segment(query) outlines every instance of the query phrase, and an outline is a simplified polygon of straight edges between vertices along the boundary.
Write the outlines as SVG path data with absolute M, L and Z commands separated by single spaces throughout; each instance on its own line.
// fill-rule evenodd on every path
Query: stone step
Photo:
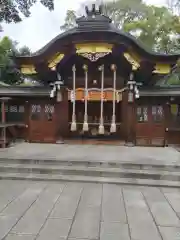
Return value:
M 0 179 L 17 180 L 24 180 L 45 181 L 63 181 L 80 182 L 101 183 L 117 184 L 126 185 L 137 185 L 144 186 L 165 187 L 170 187 L 179 188 L 180 186 L 180 182 L 176 181 L 159 180 L 147 179 L 124 178 L 112 178 L 100 177 L 84 176 L 64 175 L 60 175 L 52 174 L 54 175 L 46 174 L 38 174 L 12 173 L 0 173 Z
M 50 165 L 28 164 L 8 164 L 0 163 L 0 173 L 24 173 L 28 174 L 29 173 L 38 174 L 63 175 L 69 175 L 98 177 L 119 178 L 131 178 L 146 179 L 163 180 L 176 181 L 180 181 L 180 172 L 178 171 L 170 171 L 172 172 L 159 170 L 149 169 L 144 170 L 134 169 L 112 168 L 93 167 L 77 166 L 62 166 Z
M 168 164 L 160 163 L 160 161 L 154 161 L 150 163 L 147 163 L 147 161 L 135 161 L 137 162 L 129 161 L 108 161 L 92 160 L 94 161 L 86 160 L 68 160 L 48 159 L 32 159 L 28 158 L 24 159 L 24 158 L 20 159 L 12 158 L 0 158 L 0 163 L 13 164 L 27 164 L 46 165 L 67 166 L 81 166 L 92 167 L 90 166 L 108 168 L 106 167 L 129 169 L 150 169 L 172 171 L 176 171 L 180 170 L 180 164 L 175 162 L 175 163 Z

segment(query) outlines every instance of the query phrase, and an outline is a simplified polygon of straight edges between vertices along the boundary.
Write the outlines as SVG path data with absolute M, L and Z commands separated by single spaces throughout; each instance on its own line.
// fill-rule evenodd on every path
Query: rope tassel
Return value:
M 77 130 L 76 121 L 75 106 L 76 108 L 76 88 L 75 90 L 76 85 L 75 87 L 76 81 L 76 69 L 74 64 L 72 68 L 73 74 L 73 90 L 72 95 L 74 96 L 71 96 L 71 99 L 73 103 L 73 107 L 72 120 L 71 127 L 71 131 L 75 131 Z
M 110 130 L 111 133 L 115 133 L 116 131 L 116 117 L 115 112 L 116 108 L 115 110 L 116 105 L 115 107 L 116 101 L 116 65 L 114 64 L 111 65 L 111 69 L 113 72 L 113 107 L 112 120 Z
M 103 99 L 104 83 L 104 65 L 103 65 L 99 67 L 99 71 L 101 71 L 101 107 L 100 112 L 101 110 L 100 117 L 100 121 L 99 130 L 99 134 L 104 135 L 104 126 L 103 111 Z
M 83 131 L 86 132 L 89 130 L 88 123 L 88 118 L 87 109 L 88 93 L 88 67 L 87 65 L 83 65 L 83 67 L 85 75 L 85 105 L 84 120 L 83 127 Z

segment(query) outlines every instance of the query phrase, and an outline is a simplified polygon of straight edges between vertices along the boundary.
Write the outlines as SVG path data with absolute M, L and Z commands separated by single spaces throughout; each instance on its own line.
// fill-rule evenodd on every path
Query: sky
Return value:
M 77 10 L 81 4 L 85 0 L 55 0 L 55 11 L 50 12 L 44 7 L 39 3 L 35 4 L 31 9 L 31 16 L 28 18 L 24 18 L 21 23 L 13 24 L 14 23 L 8 24 L 3 24 L 3 32 L 1 33 L 1 37 L 8 36 L 19 43 L 19 47 L 26 45 L 30 48 L 32 52 L 37 51 L 50 41 L 60 33 L 60 26 L 64 24 L 65 15 L 68 9 Z M 146 0 L 147 3 L 152 4 L 159 5 L 159 6 L 164 4 L 166 0 Z

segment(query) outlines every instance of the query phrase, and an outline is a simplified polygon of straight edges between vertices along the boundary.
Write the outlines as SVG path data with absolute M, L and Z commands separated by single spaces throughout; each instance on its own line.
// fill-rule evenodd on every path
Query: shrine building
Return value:
M 0 141 L 1 147 L 6 147 L 9 143 L 18 139 L 23 139 L 28 142 L 57 143 L 61 141 L 65 142 L 71 140 L 99 140 L 115 142 L 131 143 L 135 145 L 148 146 L 165 146 L 173 144 L 180 144 L 180 85 L 168 85 L 168 77 L 177 76 L 179 54 L 170 55 L 158 53 L 151 51 L 131 35 L 116 28 L 109 17 L 103 15 L 101 7 L 92 6 L 91 8 L 86 7 L 86 14 L 76 20 L 76 27 L 61 33 L 40 50 L 29 56 L 16 56 L 16 64 L 18 68 L 27 78 L 35 79 L 38 85 L 20 86 L 14 86 L 0 85 L 1 112 L 0 135 Z

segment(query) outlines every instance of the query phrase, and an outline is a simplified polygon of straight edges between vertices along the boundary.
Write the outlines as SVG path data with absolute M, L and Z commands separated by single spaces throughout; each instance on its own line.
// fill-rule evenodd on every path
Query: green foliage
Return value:
M 1 5 L 0 16 L 0 22 L 4 21 L 8 23 L 13 22 L 20 22 L 22 19 L 21 15 L 22 16 L 29 17 L 30 15 L 30 8 L 39 0 L 2 0 L 0 4 Z M 54 0 L 40 0 L 39 2 L 49 9 L 49 10 L 53 10 L 54 8 Z
M 60 28 L 62 29 L 60 30 L 67 30 L 73 28 L 75 26 L 75 22 L 77 15 L 76 17 L 76 12 L 73 10 L 67 10 L 65 20 L 64 26 L 63 24 Z
M 15 84 L 23 81 L 23 77 L 17 68 L 14 62 L 14 56 L 17 55 L 22 55 L 22 53 L 27 53 L 24 55 L 28 55 L 30 54 L 30 50 L 26 47 L 20 48 L 18 51 L 17 46 L 17 42 L 12 41 L 12 40 L 7 37 L 4 37 L 0 42 L 0 81 L 4 82 L 8 84 Z
M 143 43 L 148 48 L 153 50 L 157 52 L 168 53 L 180 52 L 180 41 L 179 37 L 180 31 L 180 17 L 172 12 L 170 8 L 164 7 L 159 7 L 146 5 L 142 0 L 117 0 L 103 3 L 103 10 L 104 14 L 110 17 L 113 21 L 114 25 L 118 28 L 130 33 Z M 76 11 L 68 10 L 66 15 L 65 24 L 60 28 L 65 31 L 75 26 L 75 20 L 77 15 Z

